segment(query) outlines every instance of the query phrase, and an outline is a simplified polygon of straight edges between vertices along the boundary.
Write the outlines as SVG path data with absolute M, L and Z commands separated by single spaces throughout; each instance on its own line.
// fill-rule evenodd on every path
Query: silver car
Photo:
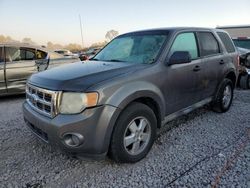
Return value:
M 5 95 L 21 93 L 24 93 L 25 89 L 26 81 L 32 74 L 37 72 L 42 71 L 65 64 L 80 61 L 80 59 L 76 57 L 72 58 L 65 57 L 59 54 L 42 47 L 38 46 L 33 46 L 28 44 L 18 43 L 2 43 L 0 46 L 0 96 Z

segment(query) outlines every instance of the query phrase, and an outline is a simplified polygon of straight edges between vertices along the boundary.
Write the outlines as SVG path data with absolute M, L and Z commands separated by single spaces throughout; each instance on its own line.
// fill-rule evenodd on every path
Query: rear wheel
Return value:
M 129 162 L 131 163 L 139 161 L 147 155 L 152 146 L 156 136 L 156 132 L 157 124 L 156 117 L 152 109 L 145 105 L 141 103 L 133 103 L 127 107 L 121 114 L 116 123 L 113 133 L 111 141 L 110 150 L 111 157 L 117 162 Z
M 214 111 L 219 112 L 224 112 L 228 111 L 232 103 L 233 97 L 233 84 L 231 80 L 226 78 L 222 82 L 212 103 L 212 107 Z
M 243 75 L 240 77 L 240 87 L 244 89 L 250 89 L 250 76 L 247 74 Z

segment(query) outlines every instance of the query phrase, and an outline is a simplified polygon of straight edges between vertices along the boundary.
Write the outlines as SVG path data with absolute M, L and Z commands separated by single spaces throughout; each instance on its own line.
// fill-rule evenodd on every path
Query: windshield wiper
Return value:
M 95 61 L 99 61 L 100 60 L 95 58 L 91 58 L 88 60 L 93 61 L 91 60 Z
M 125 62 L 125 61 L 114 59 L 109 59 L 111 60 L 107 60 L 105 61 L 116 62 Z
M 93 61 L 102 61 L 115 62 L 127 62 L 125 61 L 124 61 L 116 59 L 104 60 L 95 58 L 91 58 L 88 60 Z

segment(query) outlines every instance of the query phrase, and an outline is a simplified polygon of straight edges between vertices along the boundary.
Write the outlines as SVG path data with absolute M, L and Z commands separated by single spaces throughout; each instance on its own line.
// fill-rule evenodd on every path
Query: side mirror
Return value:
M 175 51 L 171 56 L 169 60 L 168 66 L 169 65 L 178 64 L 182 64 L 191 62 L 191 56 L 189 52 L 187 51 Z

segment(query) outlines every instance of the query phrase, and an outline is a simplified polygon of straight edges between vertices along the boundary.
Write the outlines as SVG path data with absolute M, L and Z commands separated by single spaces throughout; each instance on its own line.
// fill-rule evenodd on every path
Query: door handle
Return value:
M 196 65 L 193 69 L 194 72 L 200 71 L 201 70 L 200 66 Z
M 222 60 L 218 63 L 222 65 L 225 63 L 224 60 Z

